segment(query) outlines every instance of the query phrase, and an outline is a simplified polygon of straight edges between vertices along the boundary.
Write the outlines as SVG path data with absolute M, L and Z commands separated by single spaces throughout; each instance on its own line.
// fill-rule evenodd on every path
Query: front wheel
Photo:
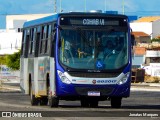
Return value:
M 90 107 L 96 108 L 97 106 L 98 108 L 98 100 L 93 100 L 91 101 L 90 102 Z
M 81 107 L 89 107 L 89 101 L 86 99 L 81 99 L 80 103 L 81 101 Z
M 121 108 L 121 105 L 122 97 L 112 97 L 111 100 L 111 107 L 114 108 Z
M 34 105 L 32 106 L 37 105 L 38 105 L 39 101 L 38 98 L 35 97 L 35 95 L 33 95 L 33 92 L 32 85 L 30 85 L 30 93 L 31 105 Z
M 52 107 L 58 107 L 59 103 L 59 99 L 56 97 L 53 97 L 49 98 L 49 106 Z
M 40 105 L 48 105 L 48 97 L 46 96 L 42 96 L 44 97 L 40 98 Z

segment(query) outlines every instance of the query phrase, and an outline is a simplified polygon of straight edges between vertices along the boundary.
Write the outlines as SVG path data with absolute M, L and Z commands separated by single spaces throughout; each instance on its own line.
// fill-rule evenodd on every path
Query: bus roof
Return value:
M 24 28 L 37 25 L 46 23 L 51 22 L 57 19 L 57 14 L 53 14 L 55 15 L 52 15 L 45 17 L 33 20 L 25 22 L 23 26 Z
M 99 13 L 95 13 L 85 12 L 71 12 L 67 13 L 58 13 L 45 17 L 29 21 L 25 22 L 23 26 L 23 28 L 30 27 L 31 26 L 35 26 L 41 24 L 50 23 L 48 22 L 56 21 L 57 20 L 59 16 L 64 15 L 73 16 L 77 15 L 75 16 L 86 16 L 90 15 L 91 16 L 95 16 L 95 14 L 98 18 L 98 16 L 102 16 L 105 17 L 103 16 L 118 17 L 127 18 L 127 16 L 126 15 L 114 14 Z

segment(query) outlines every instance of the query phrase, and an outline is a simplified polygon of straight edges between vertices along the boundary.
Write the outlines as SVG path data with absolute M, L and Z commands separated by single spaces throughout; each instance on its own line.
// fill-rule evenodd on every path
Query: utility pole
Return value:
M 62 11 L 62 5 L 61 2 L 63 1 L 60 0 L 60 14 Z
M 56 14 L 57 10 L 57 4 L 56 6 L 57 1 L 55 0 L 54 1 L 54 11 Z
M 124 0 L 122 0 L 122 13 L 125 14 L 125 11 Z
M 86 13 L 86 0 L 84 0 L 84 10 Z

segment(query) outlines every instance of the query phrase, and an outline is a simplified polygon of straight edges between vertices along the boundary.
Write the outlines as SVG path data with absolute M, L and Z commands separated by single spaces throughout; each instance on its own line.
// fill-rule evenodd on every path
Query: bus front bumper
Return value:
M 68 85 L 66 84 L 62 86 L 57 89 L 57 96 L 61 97 L 65 96 L 63 97 L 72 96 L 83 96 L 87 97 L 91 96 L 102 97 L 129 97 L 130 93 L 130 84 L 116 85 L 80 85 L 70 84 Z

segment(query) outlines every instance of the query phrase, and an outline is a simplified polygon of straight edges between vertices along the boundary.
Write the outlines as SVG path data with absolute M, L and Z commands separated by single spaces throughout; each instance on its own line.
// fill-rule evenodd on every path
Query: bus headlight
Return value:
M 58 74 L 62 82 L 67 84 L 71 84 L 71 82 L 65 75 L 65 74 L 60 71 L 58 71 Z
M 128 79 L 130 75 L 130 72 L 126 73 L 122 79 L 117 83 L 120 85 L 126 83 L 126 82 Z

